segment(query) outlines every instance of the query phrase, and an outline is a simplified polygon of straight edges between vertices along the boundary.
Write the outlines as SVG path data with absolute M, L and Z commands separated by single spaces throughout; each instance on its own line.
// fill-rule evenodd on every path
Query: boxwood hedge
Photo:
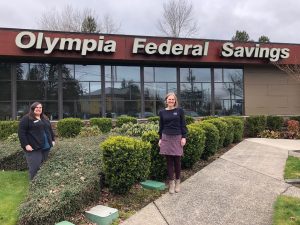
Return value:
M 101 170 L 101 159 L 99 151 L 99 143 L 105 138 L 99 137 L 77 138 L 69 139 L 58 141 L 55 147 L 51 150 L 48 161 L 45 162 L 34 179 L 31 183 L 28 197 L 26 201 L 21 205 L 19 215 L 19 225 L 52 225 L 60 221 L 70 219 L 72 215 L 83 209 L 92 202 L 96 203 L 99 199 L 100 192 L 99 177 Z

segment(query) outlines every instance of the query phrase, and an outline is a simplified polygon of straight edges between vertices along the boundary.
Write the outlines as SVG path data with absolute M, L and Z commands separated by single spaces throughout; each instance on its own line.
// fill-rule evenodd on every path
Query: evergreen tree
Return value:
M 250 39 L 249 34 L 245 31 L 241 31 L 237 30 L 235 36 L 232 37 L 232 40 L 235 41 L 247 42 L 251 40 Z
M 92 16 L 86 16 L 82 24 L 81 31 L 81 32 L 90 33 L 94 33 L 98 32 L 97 29 L 97 24 L 95 20 Z

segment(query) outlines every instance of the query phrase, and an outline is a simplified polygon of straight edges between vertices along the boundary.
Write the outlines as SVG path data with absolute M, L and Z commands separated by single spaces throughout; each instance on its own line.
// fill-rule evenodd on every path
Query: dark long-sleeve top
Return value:
M 175 108 L 171 110 L 168 110 L 164 109 L 159 112 L 159 135 L 161 140 L 161 138 L 163 133 L 169 135 L 179 135 L 181 134 L 183 138 L 186 138 L 187 132 L 187 130 L 185 118 L 183 109 L 179 108 Z
M 31 145 L 31 146 L 34 150 L 43 149 L 45 142 L 45 138 L 44 134 L 46 134 L 50 147 L 53 147 L 52 142 L 53 141 L 55 141 L 55 137 L 49 120 L 45 119 L 43 119 L 39 120 L 30 118 L 27 114 L 21 120 L 19 125 L 18 134 L 21 145 L 21 146 L 25 151 L 25 146 L 27 145 Z

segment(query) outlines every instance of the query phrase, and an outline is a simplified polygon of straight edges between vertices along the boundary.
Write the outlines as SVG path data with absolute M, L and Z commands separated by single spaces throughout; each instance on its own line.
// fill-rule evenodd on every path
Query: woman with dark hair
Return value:
M 38 102 L 34 102 L 30 107 L 29 112 L 20 121 L 18 133 L 21 146 L 24 149 L 25 155 L 29 170 L 30 178 L 32 180 L 40 168 L 42 163 L 47 160 L 50 148 L 55 145 L 55 139 L 53 131 L 49 120 L 43 112 L 42 104 Z
M 186 143 L 187 128 L 183 109 L 178 108 L 177 96 L 173 93 L 168 93 L 165 98 L 166 108 L 159 112 L 159 132 L 160 140 L 159 138 L 160 154 L 165 155 L 167 162 L 167 167 L 169 182 L 169 193 L 173 194 L 180 191 L 180 184 L 181 162 L 181 157 L 183 154 L 183 147 Z M 174 180 L 174 170 L 175 172 L 175 176 L 176 180 Z

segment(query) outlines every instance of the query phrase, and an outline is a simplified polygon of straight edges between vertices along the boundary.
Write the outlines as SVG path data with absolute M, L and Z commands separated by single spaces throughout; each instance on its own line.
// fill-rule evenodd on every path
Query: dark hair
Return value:
M 35 102 L 31 104 L 28 114 L 29 118 L 33 119 L 33 120 L 37 119 L 34 112 L 35 108 L 39 105 L 41 105 L 43 104 L 39 102 Z M 48 118 L 43 112 L 43 110 L 40 116 L 41 119 L 48 119 Z

